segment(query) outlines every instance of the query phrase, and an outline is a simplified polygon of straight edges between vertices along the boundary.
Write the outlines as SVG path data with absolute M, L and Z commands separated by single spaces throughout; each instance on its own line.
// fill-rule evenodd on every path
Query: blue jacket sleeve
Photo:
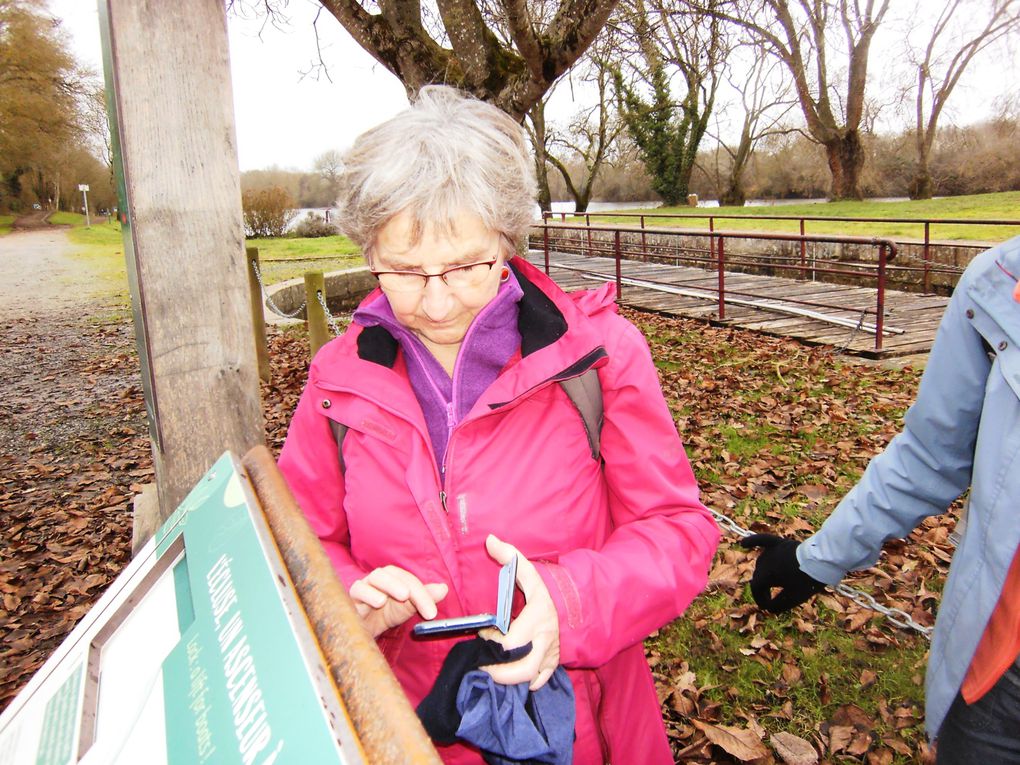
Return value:
M 967 316 L 967 274 L 963 275 L 939 327 L 915 401 L 906 414 L 904 428 L 868 466 L 860 481 L 843 499 L 818 532 L 799 546 L 797 553 L 801 569 L 814 578 L 833 586 L 850 570 L 865 569 L 876 562 L 886 539 L 904 537 L 927 516 L 942 513 L 970 484 L 977 431 L 983 405 L 985 386 L 991 364 L 981 338 Z

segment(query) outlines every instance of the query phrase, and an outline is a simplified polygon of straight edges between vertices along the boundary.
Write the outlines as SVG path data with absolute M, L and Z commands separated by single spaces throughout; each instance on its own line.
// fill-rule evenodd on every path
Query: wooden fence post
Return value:
M 111 137 L 125 251 L 158 492 L 157 519 L 166 519 L 225 450 L 243 453 L 264 441 L 263 420 L 245 269 L 244 238 L 224 4 L 207 0 L 179 0 L 173 3 L 140 3 L 135 0 L 99 0 L 99 11 Z
M 308 331 L 310 350 L 310 358 L 314 358 L 319 349 L 331 338 L 324 308 L 319 299 L 320 293 L 325 303 L 325 287 L 323 271 L 306 272 L 304 276 L 306 299 L 306 320 Z
M 258 247 L 247 247 L 246 252 L 246 263 L 247 267 L 252 317 L 259 374 L 261 380 L 268 383 L 271 379 L 271 371 L 268 352 L 262 289 L 258 276 L 261 272 Z

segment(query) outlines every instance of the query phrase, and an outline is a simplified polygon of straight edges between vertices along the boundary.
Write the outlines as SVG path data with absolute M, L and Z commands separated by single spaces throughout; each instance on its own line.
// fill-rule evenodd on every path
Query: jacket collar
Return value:
M 528 279 L 515 259 L 508 262 L 517 278 L 523 293 L 519 304 L 518 329 L 521 335 L 521 356 L 526 357 L 553 344 L 567 333 L 568 325 L 563 312 L 541 288 Z M 364 327 L 357 339 L 357 350 L 359 358 L 392 369 L 395 363 L 399 346 L 398 342 L 390 332 L 381 326 Z

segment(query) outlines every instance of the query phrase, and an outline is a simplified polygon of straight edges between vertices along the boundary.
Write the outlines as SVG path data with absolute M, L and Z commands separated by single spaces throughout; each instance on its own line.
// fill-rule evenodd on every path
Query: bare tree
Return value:
M 700 7 L 685 0 L 625 0 L 620 7 L 620 27 L 629 44 L 621 48 L 623 60 L 617 64 L 615 80 L 621 114 L 631 136 L 639 148 L 655 189 L 667 205 L 676 204 L 686 197 L 700 142 L 705 135 L 722 75 L 723 63 L 730 47 L 726 26 L 721 22 L 722 10 L 730 4 L 728 0 L 705 0 Z M 682 96 L 676 98 L 673 93 L 682 82 Z M 650 100 L 645 100 L 644 91 L 650 93 Z
M 939 120 L 945 106 L 965 70 L 978 54 L 1000 39 L 1020 30 L 1020 0 L 994 0 L 976 3 L 963 0 L 949 0 L 941 9 L 922 51 L 910 48 L 911 60 L 917 71 L 915 100 L 915 143 L 917 155 L 917 168 L 908 193 L 912 199 L 930 199 L 934 193 L 929 160 Z M 914 18 L 922 18 L 922 9 L 919 3 L 915 10 Z
M 832 180 L 831 198 L 861 199 L 860 176 L 865 160 L 861 136 L 866 81 L 871 42 L 889 7 L 890 0 L 748 0 L 740 13 L 724 12 L 718 15 L 741 26 L 768 47 L 785 65 L 791 74 L 809 135 L 824 147 Z M 837 50 L 846 55 L 846 80 L 840 84 L 839 73 L 842 67 L 832 65 L 829 54 Z
M 607 29 L 593 45 L 575 68 L 580 82 L 594 89 L 594 104 L 577 112 L 565 129 L 553 129 L 548 136 L 549 150 L 546 154 L 546 160 L 557 169 L 563 178 L 567 191 L 573 198 L 576 212 L 586 211 L 591 199 L 593 189 L 603 165 L 609 157 L 612 145 L 624 127 L 613 107 L 611 56 L 616 44 L 611 31 Z
M 591 44 L 619 0 L 436 0 L 434 4 L 413 0 L 317 0 L 367 52 L 401 80 L 411 98 L 423 85 L 440 83 L 454 86 L 492 103 L 521 121 L 526 113 Z M 228 0 L 228 7 L 256 7 L 272 19 L 279 19 L 289 0 Z
M 343 164 L 342 155 L 338 150 L 330 149 L 317 156 L 313 163 L 313 170 L 320 178 L 324 186 L 324 191 L 332 205 L 339 195 L 339 179 Z
M 789 82 L 777 76 L 777 69 L 783 66 L 765 48 L 755 41 L 738 47 L 735 52 L 747 54 L 747 59 L 739 61 L 739 67 L 734 67 L 732 59 L 727 67 L 726 76 L 731 87 L 740 95 L 741 125 L 735 144 L 727 143 L 718 134 L 714 135 L 721 149 L 729 158 L 726 186 L 720 195 L 720 206 L 743 206 L 746 200 L 743 177 L 752 155 L 759 142 L 769 136 L 791 132 L 792 128 L 784 127 L 784 121 L 797 102 L 791 95 Z
M 548 175 L 548 133 L 546 128 L 545 111 L 547 101 L 550 94 L 546 93 L 527 112 L 524 126 L 527 131 L 533 147 L 536 171 L 536 178 L 538 190 L 537 201 L 541 210 L 546 212 L 551 210 L 551 194 Z

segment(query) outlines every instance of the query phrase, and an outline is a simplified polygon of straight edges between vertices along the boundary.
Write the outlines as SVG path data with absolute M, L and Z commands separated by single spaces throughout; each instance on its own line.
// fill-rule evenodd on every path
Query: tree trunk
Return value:
M 840 136 L 824 143 L 828 164 L 832 179 L 831 200 L 862 200 L 863 196 L 860 190 L 860 174 L 864 164 L 865 156 L 859 133 L 855 128 Z
M 720 196 L 719 202 L 721 206 L 734 206 L 741 207 L 745 205 L 746 201 L 746 195 L 742 186 L 742 179 L 731 177 L 725 191 Z
M 535 163 L 537 187 L 537 201 L 542 211 L 546 212 L 551 210 L 551 192 L 549 187 L 544 114 L 544 102 L 539 101 L 527 112 L 533 127 L 532 139 L 535 156 Z
M 908 194 L 910 198 L 915 200 L 924 199 L 931 199 L 933 196 L 933 185 L 930 172 L 927 153 L 919 146 L 919 163 L 913 179 L 908 188 Z

